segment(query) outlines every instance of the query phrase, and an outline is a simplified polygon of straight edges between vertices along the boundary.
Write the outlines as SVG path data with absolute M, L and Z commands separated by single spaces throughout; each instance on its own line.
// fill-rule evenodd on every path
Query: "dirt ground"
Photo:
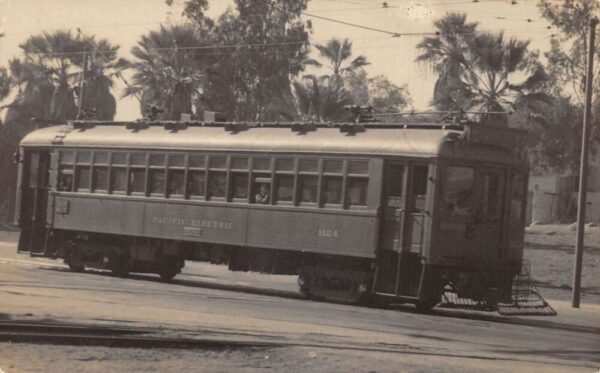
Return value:
M 524 258 L 531 262 L 531 274 L 537 285 L 544 296 L 554 299 L 570 299 L 573 280 L 573 273 L 576 233 L 572 226 L 566 225 L 535 225 L 527 228 L 526 232 Z M 582 271 L 582 301 L 600 304 L 600 227 L 585 227 L 584 251 Z
M 586 372 L 588 368 L 572 366 L 560 367 L 509 361 L 501 362 L 494 359 L 466 359 L 459 357 L 422 355 L 299 347 L 260 349 L 254 348 L 231 350 L 198 350 L 150 349 L 94 347 L 36 345 L 22 344 L 0 344 L 0 372 L 10 373 L 80 372 L 98 373 L 115 372 L 260 372 L 268 371 L 277 372 L 409 372 L 512 372 L 516 371 L 531 372 Z

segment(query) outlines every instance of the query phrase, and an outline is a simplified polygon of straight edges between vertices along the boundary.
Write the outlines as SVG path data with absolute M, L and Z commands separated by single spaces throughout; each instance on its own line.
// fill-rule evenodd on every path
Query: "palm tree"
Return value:
M 321 57 L 326 60 L 327 67 L 332 71 L 332 75 L 337 78 L 342 76 L 344 73 L 353 71 L 369 64 L 365 56 L 361 55 L 348 62 L 352 55 L 352 43 L 347 39 L 341 40 L 333 38 L 324 45 L 320 44 L 315 45 Z M 317 66 L 322 66 L 322 64 L 315 61 Z
M 466 99 L 463 103 L 463 110 L 472 110 L 490 114 L 483 114 L 481 122 L 507 124 L 507 115 L 495 115 L 490 113 L 512 113 L 519 109 L 523 109 L 530 112 L 542 112 L 544 105 L 552 102 L 552 98 L 543 92 L 543 83 L 547 80 L 547 76 L 543 68 L 533 60 L 526 50 L 530 41 L 520 41 L 512 37 L 506 41 L 502 32 L 496 33 L 484 32 L 476 35 L 469 44 L 469 48 L 465 61 L 461 63 L 463 69 L 458 85 L 465 94 Z M 519 83 L 513 83 L 516 76 L 523 77 Z
M 205 73 L 204 66 L 199 62 L 202 52 L 196 49 L 205 44 L 205 38 L 191 25 L 186 24 L 167 27 L 161 26 L 159 31 L 152 31 L 146 35 L 142 36 L 137 46 L 132 49 L 132 54 L 139 60 L 131 64 L 136 71 L 133 77 L 133 86 L 127 89 L 124 96 L 135 95 L 141 95 L 142 112 L 149 106 L 154 105 L 165 109 L 164 119 L 179 120 L 182 113 L 192 113 L 192 105 L 201 96 Z
M 454 13 L 449 13 L 434 22 L 437 32 L 437 36 L 426 37 L 416 46 L 422 53 L 416 58 L 417 62 L 428 63 L 432 69 L 438 76 L 434 89 L 433 105 L 440 110 L 456 110 L 460 109 L 465 92 L 461 92 L 458 82 L 463 69 L 462 64 L 465 55 L 469 47 L 469 41 L 473 38 L 477 26 L 477 22 L 466 22 L 466 14 Z
M 15 202 L 14 194 L 16 178 L 16 169 L 11 157 L 23 136 L 34 128 L 31 118 L 48 119 L 54 121 L 62 121 L 76 118 L 77 112 L 76 97 L 84 110 L 90 112 L 96 112 L 99 119 L 111 120 L 115 113 L 115 101 L 110 91 L 112 76 L 125 66 L 124 61 L 115 58 L 118 47 L 110 45 L 106 40 L 95 41 L 93 37 L 73 37 L 69 31 L 58 31 L 53 33 L 44 33 L 30 37 L 20 46 L 24 53 L 22 59 L 14 58 L 9 62 L 10 80 L 10 88 L 6 87 L 6 80 L 0 72 L 0 97 L 12 89 L 15 93 L 14 100 L 1 108 L 6 108 L 5 123 L 2 127 L 0 150 L 0 195 L 0 210 L 13 212 L 13 208 L 3 206 L 4 201 Z M 83 70 L 85 70 L 83 102 L 78 95 Z
M 92 117 L 99 120 L 112 120 L 116 113 L 116 100 L 111 92 L 115 77 L 120 76 L 122 71 L 129 67 L 129 63 L 125 59 L 117 57 L 119 46 L 111 45 L 107 40 L 102 39 L 97 42 L 92 37 L 87 39 L 86 43 L 92 46 L 91 53 L 86 53 L 85 59 L 80 55 L 73 62 L 83 71 L 84 79 L 82 102 L 82 115 L 85 117 Z
M 422 50 L 422 54 L 417 57 L 417 61 L 428 62 L 438 75 L 434 95 L 434 104 L 439 108 L 445 110 L 471 110 L 483 112 L 481 122 L 506 124 L 508 114 L 518 109 L 539 112 L 544 104 L 551 102 L 551 98 L 543 92 L 543 83 L 548 79 L 542 67 L 535 61 L 535 56 L 528 52 L 529 41 L 520 41 L 514 38 L 505 41 L 503 33 L 476 32 L 477 23 L 467 23 L 465 14 L 449 14 L 435 23 L 440 33 L 435 37 L 427 37 L 416 47 Z M 525 76 L 519 83 L 514 83 L 514 79 Z
M 325 76 L 319 78 L 312 76 L 307 76 L 301 81 L 297 81 L 293 83 L 296 106 L 300 119 L 304 120 L 325 121 L 339 121 L 348 116 L 348 112 L 344 108 L 344 106 L 352 104 L 352 99 L 350 95 L 344 88 L 340 81 L 336 78 Z
M 110 91 L 112 84 L 112 76 L 118 73 L 126 67 L 125 60 L 115 58 L 119 46 L 114 46 L 104 39 L 98 42 L 92 37 L 73 36 L 70 31 L 58 31 L 33 36 L 20 46 L 26 56 L 21 64 L 25 66 L 23 71 L 28 73 L 22 76 L 19 82 L 34 86 L 41 84 L 47 85 L 49 79 L 53 89 L 49 103 L 50 113 L 46 118 L 58 121 L 73 119 L 77 116 L 78 110 L 76 103 L 76 99 L 81 102 L 84 111 L 91 112 L 97 111 L 99 119 L 111 120 L 114 116 L 116 109 L 116 102 Z M 80 83 L 84 84 L 84 97 L 78 97 Z M 81 83 L 82 69 L 86 79 Z

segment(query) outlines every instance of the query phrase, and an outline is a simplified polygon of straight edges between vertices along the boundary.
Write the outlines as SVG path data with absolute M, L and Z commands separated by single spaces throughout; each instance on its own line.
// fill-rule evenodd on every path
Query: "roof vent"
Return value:
M 225 131 L 235 133 L 242 131 L 244 131 L 248 129 L 248 124 L 245 122 L 228 122 L 224 124 L 224 127 Z
M 357 124 L 345 123 L 346 124 L 342 124 L 338 127 L 341 133 L 346 133 L 350 135 L 355 134 L 361 132 L 365 132 L 365 127 L 362 125 Z
M 299 134 L 304 134 L 311 131 L 315 131 L 318 127 L 313 123 L 315 122 L 304 122 L 306 123 L 293 122 L 290 127 L 292 132 L 296 132 Z

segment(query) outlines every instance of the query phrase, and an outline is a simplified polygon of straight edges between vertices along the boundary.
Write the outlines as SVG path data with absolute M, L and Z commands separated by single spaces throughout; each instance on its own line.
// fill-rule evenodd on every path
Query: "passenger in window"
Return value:
M 270 189 L 268 185 L 269 184 L 264 183 L 260 185 L 259 191 L 255 196 L 255 202 L 261 204 L 267 204 L 269 203 L 269 199 Z
M 58 187 L 58 191 L 71 191 L 72 187 L 72 177 L 69 177 L 63 174 L 59 180 Z

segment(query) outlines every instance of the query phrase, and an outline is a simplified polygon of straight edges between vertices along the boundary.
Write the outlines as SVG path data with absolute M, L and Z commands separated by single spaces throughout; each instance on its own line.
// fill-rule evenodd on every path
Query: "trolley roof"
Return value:
M 379 125 L 375 126 L 366 126 L 351 124 L 330 125 L 325 127 L 312 125 L 300 126 L 299 124 L 250 126 L 240 123 L 230 123 L 190 125 L 180 122 L 163 122 L 163 125 L 138 123 L 96 122 L 70 122 L 69 124 L 54 126 L 33 131 L 22 140 L 21 145 L 28 147 L 75 147 L 128 149 L 233 151 L 238 152 L 323 153 L 377 155 L 442 156 L 450 150 L 443 144 L 459 141 L 469 141 L 469 131 L 475 127 L 467 126 L 461 131 L 458 126 L 422 125 L 416 127 Z M 499 141 L 498 134 L 490 134 L 489 139 L 479 136 L 478 143 L 498 148 Z M 515 145 L 514 138 L 503 148 L 499 148 L 504 153 Z

